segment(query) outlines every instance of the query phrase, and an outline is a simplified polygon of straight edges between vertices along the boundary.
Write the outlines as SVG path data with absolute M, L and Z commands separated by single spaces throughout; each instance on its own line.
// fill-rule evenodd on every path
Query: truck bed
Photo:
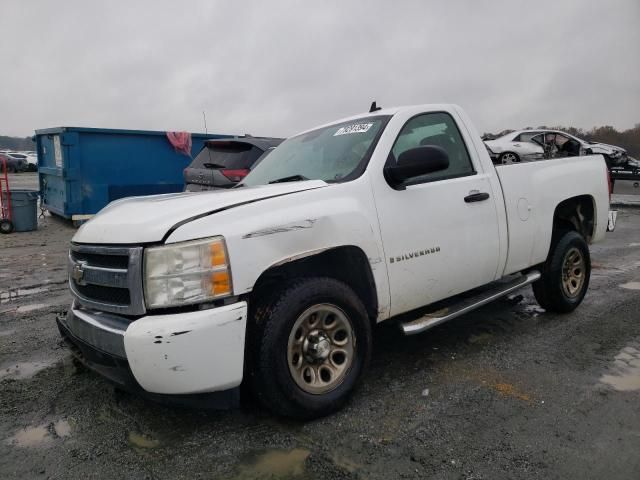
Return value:
M 544 261 L 549 250 L 554 212 L 557 205 L 565 198 L 579 196 L 591 191 L 594 195 L 585 195 L 593 203 L 595 223 L 590 242 L 596 242 L 602 239 L 606 231 L 608 215 L 609 195 L 606 165 L 602 155 L 591 155 L 496 166 L 496 170 L 502 189 L 508 227 L 508 253 L 502 275 L 508 275 Z

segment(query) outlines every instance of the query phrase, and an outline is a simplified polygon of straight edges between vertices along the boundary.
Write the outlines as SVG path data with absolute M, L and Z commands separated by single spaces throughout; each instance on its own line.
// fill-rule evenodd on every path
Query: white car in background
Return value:
M 29 171 L 36 171 L 38 170 L 38 166 L 37 155 L 35 151 L 23 151 L 25 152 L 21 152 L 26 156 L 27 164 L 28 162 Z
M 504 164 L 538 160 L 545 158 L 551 158 L 597 154 L 603 155 L 609 167 L 626 164 L 627 154 L 625 149 L 619 147 L 597 142 L 590 142 L 561 131 L 541 129 L 533 130 L 520 130 L 509 133 L 493 140 L 484 141 L 494 163 Z
M 505 164 L 516 163 L 524 161 L 532 161 L 544 159 L 544 148 L 540 145 L 531 142 L 531 136 L 527 135 L 527 131 L 515 131 L 492 140 L 488 140 L 484 142 L 492 161 L 496 164 Z

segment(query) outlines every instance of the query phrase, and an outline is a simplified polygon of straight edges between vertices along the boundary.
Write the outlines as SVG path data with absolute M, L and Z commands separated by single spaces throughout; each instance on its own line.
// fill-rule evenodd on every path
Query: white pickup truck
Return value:
M 540 306 L 555 312 L 570 312 L 580 304 L 588 288 L 591 267 L 588 244 L 601 240 L 607 231 L 610 194 L 605 163 L 601 155 L 495 167 L 471 121 L 460 107 L 445 104 L 383 109 L 336 122 L 290 137 L 262 160 L 237 188 L 221 191 L 173 194 L 124 199 L 113 202 L 76 232 L 69 251 L 69 274 L 73 303 L 66 315 L 57 317 L 61 333 L 81 361 L 122 386 L 159 400 L 170 398 L 200 405 L 237 404 L 241 382 L 277 414 L 299 418 L 314 418 L 338 409 L 354 389 L 372 353 L 372 330 L 377 322 L 395 320 L 407 335 L 421 332 L 531 283 Z

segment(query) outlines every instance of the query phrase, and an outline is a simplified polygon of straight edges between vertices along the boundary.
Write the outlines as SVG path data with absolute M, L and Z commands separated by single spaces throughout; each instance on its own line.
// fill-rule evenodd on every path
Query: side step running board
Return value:
M 466 298 L 439 310 L 424 315 L 414 320 L 403 322 L 400 325 L 404 334 L 409 335 L 420 333 L 478 308 L 510 293 L 539 279 L 541 275 L 540 271 L 535 270 L 523 275 L 519 275 L 514 279 L 507 282 L 497 282 L 496 286 L 473 296 Z

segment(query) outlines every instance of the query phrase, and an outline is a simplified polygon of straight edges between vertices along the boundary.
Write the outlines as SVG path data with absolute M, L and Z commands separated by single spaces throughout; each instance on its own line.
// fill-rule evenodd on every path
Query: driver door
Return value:
M 455 121 L 449 113 L 438 112 L 417 115 L 406 123 L 397 138 L 387 161 L 387 165 L 394 162 L 406 150 L 425 145 L 434 145 L 446 150 L 449 160 L 449 168 L 406 180 L 402 185 L 385 185 L 375 196 L 391 291 L 391 316 L 411 310 L 491 282 L 496 278 L 499 260 L 499 232 L 495 198 L 488 174 L 479 172 L 474 165 Z

